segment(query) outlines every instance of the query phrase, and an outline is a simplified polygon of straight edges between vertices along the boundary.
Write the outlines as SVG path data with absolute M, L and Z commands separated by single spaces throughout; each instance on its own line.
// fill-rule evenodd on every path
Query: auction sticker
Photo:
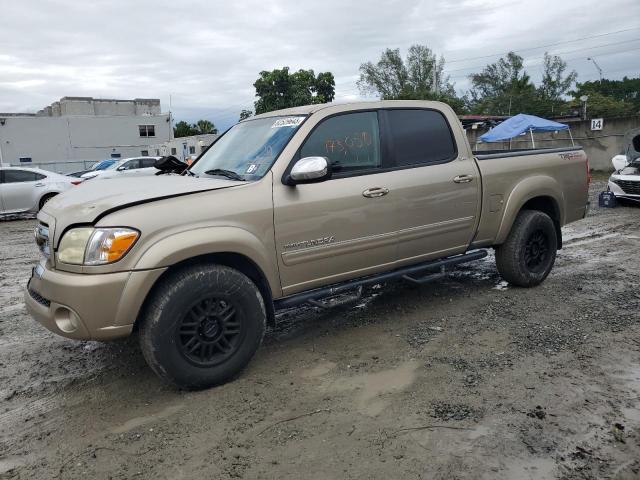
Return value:
M 300 125 L 305 117 L 297 116 L 294 117 L 289 117 L 281 118 L 275 121 L 271 128 L 290 127 L 294 127 Z

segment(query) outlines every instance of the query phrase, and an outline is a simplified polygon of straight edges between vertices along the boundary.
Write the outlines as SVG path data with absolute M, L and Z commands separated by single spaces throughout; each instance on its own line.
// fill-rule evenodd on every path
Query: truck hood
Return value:
M 179 196 L 209 191 L 241 185 L 247 182 L 210 178 L 202 178 L 174 175 L 159 175 L 140 178 L 129 177 L 104 180 L 89 180 L 55 197 L 46 204 L 42 211 L 42 218 L 55 219 L 56 229 L 56 236 L 71 225 L 93 223 L 112 212 L 140 204 Z

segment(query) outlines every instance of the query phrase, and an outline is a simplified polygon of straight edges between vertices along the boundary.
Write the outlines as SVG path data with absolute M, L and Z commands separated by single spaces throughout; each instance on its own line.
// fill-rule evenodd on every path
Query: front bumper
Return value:
M 608 188 L 617 198 L 621 198 L 633 200 L 640 201 L 640 193 L 635 193 L 640 191 L 640 177 L 637 182 L 631 182 L 627 181 L 625 184 L 626 190 L 624 189 L 617 183 L 612 180 L 608 180 Z
M 50 269 L 43 260 L 33 271 L 32 276 L 25 289 L 25 303 L 28 311 L 36 320 L 52 332 L 68 338 L 88 340 L 106 340 L 128 336 L 131 332 L 143 302 L 154 283 L 166 269 L 160 269 L 102 274 L 79 274 Z

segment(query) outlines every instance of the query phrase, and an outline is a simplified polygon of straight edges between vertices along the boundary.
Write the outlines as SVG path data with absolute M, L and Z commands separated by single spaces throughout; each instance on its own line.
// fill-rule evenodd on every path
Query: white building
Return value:
M 154 156 L 163 156 L 172 155 L 184 161 L 191 157 L 195 159 L 198 156 L 220 135 L 217 134 L 203 134 L 176 138 L 163 143 L 151 146 L 149 153 Z
M 160 101 L 156 99 L 136 99 L 130 100 L 96 99 L 89 97 L 65 97 L 35 114 L 13 113 L 0 113 L 0 163 L 7 165 L 35 166 L 59 172 L 67 172 L 84 169 L 99 160 L 110 158 L 123 158 L 134 156 L 155 155 L 149 146 L 167 142 L 172 139 L 170 113 L 161 113 Z

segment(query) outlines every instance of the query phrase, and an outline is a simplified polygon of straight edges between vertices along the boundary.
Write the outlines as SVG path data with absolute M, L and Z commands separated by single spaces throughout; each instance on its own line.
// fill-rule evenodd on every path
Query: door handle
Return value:
M 41 187 L 45 186 L 45 183 L 37 183 L 33 186 L 37 187 Z
M 468 183 L 472 181 L 473 179 L 473 175 L 459 175 L 453 178 L 453 182 L 458 183 Z
M 389 189 L 385 187 L 374 187 L 364 190 L 362 193 L 363 196 L 368 198 L 372 198 L 381 197 L 389 193 Z

